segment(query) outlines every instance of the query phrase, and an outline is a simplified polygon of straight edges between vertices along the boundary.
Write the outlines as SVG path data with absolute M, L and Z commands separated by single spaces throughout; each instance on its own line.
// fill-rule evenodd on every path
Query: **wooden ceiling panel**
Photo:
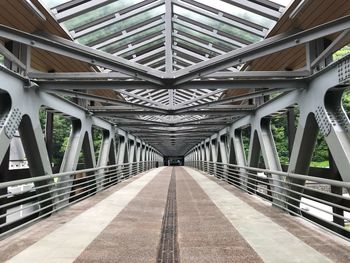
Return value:
M 350 1 L 346 0 L 309 0 L 302 10 L 292 19 L 289 17 L 302 0 L 295 0 L 277 23 L 275 27 L 269 32 L 268 37 L 271 37 L 284 32 L 291 32 L 297 30 L 299 31 L 309 29 L 316 26 L 350 14 Z M 264 57 L 255 60 L 249 63 L 249 70 L 295 70 L 305 66 L 305 47 L 296 47 L 294 48 L 283 51 Z M 339 45 L 339 48 L 348 43 L 350 40 L 349 38 Z M 332 40 L 338 35 L 336 34 L 327 37 Z
M 31 0 L 34 5 L 39 9 L 41 13 L 45 16 L 46 20 L 41 19 L 25 4 L 23 0 L 0 0 L 0 24 L 6 25 L 28 33 L 45 32 L 68 39 L 71 39 L 68 33 L 61 27 L 47 10 L 36 0 Z M 51 53 L 41 50 L 33 49 L 32 60 L 32 67 L 36 70 L 46 72 L 50 71 L 63 72 L 70 72 L 83 71 L 81 72 L 91 71 L 91 68 L 89 64 Z

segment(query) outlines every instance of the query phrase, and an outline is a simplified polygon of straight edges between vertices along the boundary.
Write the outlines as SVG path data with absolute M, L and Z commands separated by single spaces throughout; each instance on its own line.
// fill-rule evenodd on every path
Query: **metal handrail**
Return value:
M 325 228 L 324 224 L 310 220 L 304 216 L 306 214 L 333 227 L 332 232 L 347 240 L 350 240 L 350 230 L 343 226 L 335 222 L 327 220 L 314 213 L 305 210 L 299 205 L 301 204 L 320 212 L 346 222 L 350 222 L 350 215 L 344 214 L 344 212 L 350 213 L 350 208 L 344 203 L 335 203 L 330 200 L 326 200 L 319 196 L 315 196 L 311 194 L 321 194 L 326 197 L 337 198 L 338 201 L 343 200 L 349 204 L 350 198 L 345 196 L 317 189 L 310 188 L 308 184 L 312 182 L 319 184 L 338 187 L 342 189 L 350 189 L 350 183 L 328 179 L 297 174 L 252 167 L 243 166 L 225 163 L 195 160 L 193 161 L 187 161 L 185 165 L 198 169 L 216 177 L 248 193 L 259 195 L 263 197 L 274 205 L 291 214 L 303 217 L 306 220 L 317 224 L 323 228 Z M 311 204 L 306 202 L 301 198 L 306 198 L 318 203 L 326 205 L 330 207 L 344 210 L 342 215 L 333 211 L 327 211 L 327 209 L 320 207 L 313 203 Z M 305 180 L 306 185 L 302 185 L 295 183 L 289 179 L 297 179 Z M 266 178 L 258 175 L 255 173 L 261 173 L 268 174 Z M 277 175 L 281 178 L 272 178 L 268 175 Z M 310 192 L 305 192 L 306 189 Z
M 7 193 L 0 196 L 0 211 L 3 211 L 0 215 L 0 238 L 4 237 L 40 219 L 48 216 L 55 212 L 71 205 L 95 194 L 137 174 L 156 167 L 156 161 L 139 161 L 141 162 L 126 163 L 122 164 L 91 168 L 74 171 L 39 176 L 7 182 L 0 183 L 0 189 L 9 189 L 9 187 L 21 186 L 30 184 L 34 184 L 33 187 L 14 193 Z M 11 221 L 5 220 L 9 217 L 26 210 L 31 209 L 23 217 L 19 217 Z M 10 198 L 24 194 L 30 192 L 36 193 L 10 202 L 6 201 Z M 78 174 L 85 174 L 86 176 L 79 178 L 73 178 Z M 46 181 L 44 184 L 36 185 L 36 183 Z M 21 206 L 25 203 L 25 207 Z

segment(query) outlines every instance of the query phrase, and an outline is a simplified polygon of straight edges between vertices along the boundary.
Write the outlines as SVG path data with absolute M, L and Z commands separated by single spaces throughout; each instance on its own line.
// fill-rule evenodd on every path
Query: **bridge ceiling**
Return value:
M 67 29 L 76 42 L 94 48 L 110 53 L 164 72 L 168 70 L 174 71 L 178 70 L 208 59 L 262 40 L 280 17 L 285 7 L 276 2 L 286 3 L 290 1 L 253 1 L 231 0 L 215 1 L 195 0 L 174 0 L 170 1 L 160 0 L 129 0 L 63 1 L 46 0 L 51 6 L 51 11 L 55 14 L 56 20 Z M 169 51 L 172 58 L 167 58 Z M 234 67 L 227 70 L 236 70 Z M 170 64 L 167 70 L 166 64 Z M 58 3 L 62 4 L 53 6 Z
M 187 79 L 187 75 L 197 70 L 201 70 L 201 64 L 245 48 L 264 39 L 280 18 L 291 0 L 220 0 L 214 1 L 194 0 L 89 0 L 43 0 L 57 21 L 77 43 L 113 56 L 123 63 L 122 71 L 101 64 L 94 65 L 94 70 L 99 72 L 79 76 L 84 80 L 104 80 L 104 85 L 100 86 L 98 81 L 90 88 L 86 85 L 79 91 L 62 88 L 54 90 L 59 94 L 74 97 L 87 101 L 85 105 L 95 115 L 115 123 L 120 127 L 147 141 L 166 155 L 177 155 L 185 152 L 198 142 L 252 111 L 255 107 L 249 100 L 273 94 L 279 94 L 290 89 L 283 84 L 268 88 L 270 93 L 266 93 L 266 87 L 253 84 L 252 86 L 242 82 L 241 86 L 233 83 L 232 73 L 238 74 L 244 67 L 244 62 L 214 70 L 213 74 L 193 75 Z M 96 89 L 113 90 L 121 96 L 108 102 L 96 95 Z M 57 74 L 50 79 L 56 81 L 61 77 Z M 230 92 L 228 97 L 226 91 L 229 87 Z M 71 79 L 66 75 L 61 79 Z M 113 80 L 106 85 L 106 80 Z

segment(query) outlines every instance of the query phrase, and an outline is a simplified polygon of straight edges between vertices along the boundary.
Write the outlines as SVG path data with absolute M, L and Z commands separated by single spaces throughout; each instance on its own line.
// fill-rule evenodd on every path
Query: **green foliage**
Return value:
M 52 162 L 53 162 L 55 166 L 60 166 L 67 146 L 68 145 L 69 137 L 71 130 L 71 121 L 57 114 L 54 114 L 53 125 L 53 147 L 52 152 L 53 150 Z M 39 112 L 39 116 L 42 130 L 44 134 L 45 132 L 46 118 L 46 111 L 42 109 Z
M 92 131 L 93 143 L 96 159 L 97 162 L 98 158 L 100 151 L 103 138 L 103 133 L 101 129 L 93 128 Z
M 319 133 L 317 137 L 316 144 L 312 160 L 311 166 L 316 167 L 321 167 L 322 165 L 326 165 L 326 167 L 329 167 L 329 161 L 328 163 L 329 156 L 328 151 L 328 147 L 323 136 Z
M 279 115 L 271 119 L 271 126 L 272 134 L 273 134 L 276 147 L 280 160 L 281 164 L 288 164 L 289 162 L 288 138 L 287 127 L 287 119 L 285 115 Z
M 343 107 L 349 118 L 350 118 L 350 89 L 347 89 L 344 93 L 342 97 L 342 103 Z
M 242 129 L 242 139 L 243 143 L 244 151 L 246 158 L 246 160 L 248 160 L 248 156 L 250 140 L 251 129 L 249 126 L 248 128 Z
M 345 229 L 346 227 L 347 231 L 350 231 L 350 223 L 346 223 L 348 224 L 345 224 Z
M 61 165 L 62 160 L 69 141 L 69 136 L 72 128 L 71 125 L 71 121 L 59 115 L 55 114 L 54 116 L 54 120 L 53 141 L 53 162 L 57 165 Z
M 329 162 L 327 159 L 326 161 L 318 162 L 311 162 L 310 166 L 312 167 L 323 168 L 328 168 L 329 166 Z
M 345 46 L 341 49 L 337 51 L 333 54 L 333 61 L 336 61 L 340 59 L 346 55 L 350 53 L 350 45 L 347 45 Z

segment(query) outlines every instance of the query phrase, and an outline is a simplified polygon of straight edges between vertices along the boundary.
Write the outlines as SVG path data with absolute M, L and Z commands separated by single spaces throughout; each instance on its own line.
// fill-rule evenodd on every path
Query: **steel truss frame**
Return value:
M 0 52 L 19 74 L 1 66 L 0 75 L 0 165 L 7 161 L 9 148 L 15 132 L 19 131 L 32 175 L 41 176 L 53 174 L 49 155 L 39 118 L 39 110 L 43 107 L 62 114 L 72 120 L 72 133 L 59 172 L 76 171 L 80 152 L 84 152 L 86 165 L 90 168 L 99 168 L 107 165 L 149 161 L 162 162 L 163 155 L 170 156 L 185 155 L 185 162 L 196 162 L 203 168 L 210 163 L 223 162 L 223 172 L 227 168 L 224 164 L 233 163 L 241 167 L 258 167 L 261 153 L 267 171 L 282 171 L 271 128 L 271 117 L 296 107 L 300 110 L 299 123 L 294 135 L 293 122 L 289 123 L 290 141 L 290 156 L 289 173 L 308 174 L 318 131 L 324 136 L 339 175 L 337 179 L 350 183 L 350 121 L 341 105 L 341 96 L 344 90 L 350 86 L 350 56 L 346 57 L 325 67 L 328 58 L 349 37 L 350 15 L 301 32 L 288 32 L 255 43 L 183 16 L 175 10 L 179 7 L 219 22 L 233 26 L 260 37 L 265 37 L 268 28 L 228 14 L 211 6 L 188 0 L 146 0 L 83 26 L 72 29 L 72 35 L 78 39 L 107 26 L 132 18 L 136 15 L 164 6 L 165 12 L 90 43 L 86 46 L 54 36 L 29 34 L 15 29 L 0 25 L 0 37 L 21 44 L 25 54 L 25 58 L 20 58 L 0 44 Z M 238 71 L 243 65 L 256 59 L 301 45 L 306 47 L 306 67 L 293 71 Z M 52 73 L 35 72 L 30 66 L 31 52 L 33 47 L 88 63 L 96 70 L 100 68 L 104 72 L 86 72 Z M 289 178 L 292 192 L 283 190 L 283 181 L 278 173 L 266 173 L 271 189 L 271 201 L 278 206 L 285 206 L 276 196 L 282 194 L 289 200 L 290 208 L 300 205 L 301 195 L 294 193 L 306 183 L 304 179 Z M 72 1 L 55 8 L 57 21 L 63 22 L 92 10 L 110 4 L 110 0 L 98 1 L 84 1 L 74 6 Z M 232 5 L 242 7 L 276 22 L 284 10 L 281 6 L 265 1 L 264 10 L 256 1 L 222 0 Z M 68 196 L 72 188 L 70 175 L 59 177 L 65 188 L 60 194 L 62 207 L 69 201 Z M 320 39 L 337 33 L 334 41 L 318 55 L 311 46 Z M 103 130 L 103 138 L 98 160 L 94 151 L 92 132 L 93 127 Z M 120 100 L 96 95 L 91 92 L 100 89 L 113 90 L 122 95 Z M 250 126 L 251 136 L 247 157 L 242 140 L 242 131 Z M 248 190 L 248 184 L 257 184 L 253 174 L 249 177 L 239 177 L 240 186 Z M 152 30 L 162 28 L 147 36 L 145 41 L 131 39 L 143 31 Z M 112 50 L 113 55 L 100 51 L 119 41 L 127 41 L 123 45 Z M 83 101 L 78 105 L 59 96 L 65 96 Z M 223 96 L 226 90 L 243 92 L 233 96 Z M 49 181 L 43 183 L 43 190 L 47 192 L 49 185 Z M 96 175 L 96 182 L 104 178 L 102 173 Z M 192 32 L 204 35 L 209 38 L 200 38 Z M 217 44 L 218 38 L 225 44 Z M 243 168 L 239 168 L 237 172 L 245 172 Z M 155 48 L 147 48 L 148 44 Z
M 166 46 L 133 58 L 131 62 L 124 58 L 109 55 L 103 52 L 52 36 L 40 36 L 26 33 L 0 25 L 0 35 L 4 38 L 21 43 L 27 47 L 30 55 L 30 48 L 39 48 L 51 52 L 70 57 L 119 72 L 102 73 L 98 72 L 88 73 L 48 73 L 32 72 L 27 62 L 23 62 L 2 48 L 5 57 L 27 72 L 26 85 L 47 95 L 55 93 L 90 101 L 103 103 L 104 110 L 95 106 L 87 107 L 89 114 L 100 116 L 125 128 L 144 128 L 147 132 L 150 125 L 170 131 L 172 128 L 191 129 L 198 127 L 215 127 L 219 129 L 245 115 L 251 115 L 255 109 L 246 104 L 248 100 L 255 100 L 255 107 L 259 105 L 260 98 L 275 94 L 300 92 L 308 88 L 317 67 L 331 52 L 335 50 L 348 34 L 350 23 L 349 16 L 344 17 L 302 32 L 281 34 L 254 44 L 244 43 L 245 47 L 227 52 L 213 58 L 205 57 L 176 72 L 171 66 L 176 55 L 173 50 L 174 32 L 172 26 L 177 23 L 190 23 L 173 11 L 174 5 L 193 10 L 202 15 L 212 17 L 223 23 L 230 19 L 245 28 L 249 23 L 227 15 L 195 1 L 165 1 L 148 1 L 132 6 L 121 12 L 116 20 L 124 19 L 163 4 L 166 8 L 165 15 L 160 18 L 168 26 L 164 33 Z M 307 67 L 298 71 L 256 72 L 220 71 L 266 55 L 300 45 L 308 45 L 318 39 L 337 32 L 342 32 L 331 45 L 317 57 L 308 60 Z M 73 7 L 66 5 L 57 8 L 58 21 L 63 21 L 92 9 L 91 4 L 84 4 Z M 126 101 L 106 98 L 78 91 L 97 90 L 98 89 L 112 89 L 124 94 Z M 166 70 L 162 72 L 136 62 L 143 61 L 154 61 L 160 52 L 165 52 Z M 242 95 L 224 98 L 220 97 L 222 90 L 243 88 L 251 91 Z M 282 8 L 277 5 L 266 7 L 271 10 L 265 15 L 276 20 Z M 226 1 L 236 5 L 243 5 L 251 11 L 259 13 L 256 5 L 249 6 L 241 1 Z M 118 39 L 134 34 L 136 29 L 132 29 L 122 32 Z M 207 32 L 211 30 L 213 37 L 220 33 L 208 27 L 200 27 Z M 151 28 L 159 24 L 158 20 L 152 18 L 152 25 L 142 24 Z M 193 146 L 193 142 L 181 148 L 184 152 Z M 84 32 L 88 29 L 79 28 L 75 30 L 76 34 Z M 144 95 L 144 89 L 149 90 L 150 98 Z M 110 1 L 103 1 L 100 5 L 110 4 Z M 107 23 L 114 23 L 114 20 L 106 20 Z M 180 51 L 184 48 L 175 45 Z M 193 53 L 200 55 L 192 50 L 186 50 Z M 271 163 L 272 167 L 280 167 Z M 164 136 L 164 141 L 170 139 Z M 234 109 L 232 103 L 237 104 Z M 203 93 L 197 92 L 204 89 Z M 170 117 L 175 117 L 166 121 Z
M 318 132 L 323 135 L 328 146 L 340 176 L 338 180 L 350 182 L 349 172 L 350 168 L 350 121 L 341 104 L 341 98 L 345 89 L 350 87 L 350 74 L 345 73 L 350 65 L 350 55 L 336 62 L 335 62 L 309 79 L 308 86 L 299 90 L 294 90 L 280 96 L 262 105 L 253 113 L 249 114 L 202 141 L 186 153 L 185 161 L 232 163 L 243 167 L 258 167 L 260 154 L 262 155 L 266 169 L 272 172 L 266 174 L 271 185 L 271 191 L 291 199 L 291 204 L 299 207 L 301 195 L 283 189 L 283 181 L 279 175 L 273 173 L 272 171 L 282 171 L 282 169 L 271 129 L 271 119 L 273 115 L 288 111 L 288 109 L 298 107 L 300 114 L 299 121 L 295 135 L 294 142 L 290 148 L 290 162 L 287 173 L 308 174 Z M 248 127 L 251 129 L 248 155 L 246 157 L 242 139 L 242 131 Z M 300 191 L 299 185 L 305 185 L 305 180 L 292 178 L 290 183 L 292 183 L 291 190 Z M 246 188 L 248 183 L 257 184 L 247 177 L 240 178 L 242 188 Z M 274 203 L 281 205 L 273 193 L 271 197 Z
M 41 176 L 53 174 L 43 132 L 39 119 L 39 112 L 42 107 L 47 107 L 51 110 L 61 113 L 72 121 L 72 128 L 69 140 L 60 169 L 61 173 L 65 172 L 76 171 L 80 152 L 83 151 L 85 159 L 85 164 L 90 168 L 104 167 L 108 164 L 119 164 L 143 161 L 162 161 L 162 154 L 155 148 L 139 138 L 130 134 L 111 123 L 91 115 L 88 111 L 71 102 L 52 94 L 36 89 L 28 88 L 28 80 L 2 67 L 0 73 L 0 77 L 2 85 L 0 91 L 1 110 L 0 129 L 0 164 L 4 161 L 12 139 L 18 129 L 32 176 Z M 103 138 L 98 159 L 96 159 L 92 139 L 92 129 L 94 127 L 103 130 Z M 60 206 L 66 205 L 69 200 L 68 196 L 72 187 L 71 183 L 62 183 L 64 190 L 60 193 L 60 197 L 65 202 L 60 202 Z M 72 179 L 70 174 L 59 178 L 63 182 Z M 96 181 L 103 180 L 97 174 Z M 44 195 L 40 198 L 44 200 L 48 197 Z M 47 188 L 42 190 L 46 192 Z

